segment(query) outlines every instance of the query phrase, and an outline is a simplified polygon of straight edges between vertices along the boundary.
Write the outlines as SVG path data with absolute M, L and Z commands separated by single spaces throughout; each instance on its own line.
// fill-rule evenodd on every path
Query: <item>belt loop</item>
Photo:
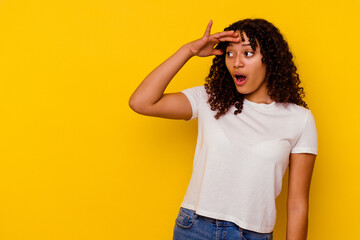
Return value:
M 196 210 L 194 210 L 194 219 L 197 219 L 198 217 L 198 213 L 197 215 Z

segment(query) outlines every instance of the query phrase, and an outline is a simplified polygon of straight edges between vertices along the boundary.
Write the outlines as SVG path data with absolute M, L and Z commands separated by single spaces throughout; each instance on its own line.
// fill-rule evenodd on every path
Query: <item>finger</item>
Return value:
M 213 55 L 222 55 L 223 53 L 223 51 L 219 49 L 214 49 L 212 52 Z
M 230 31 L 219 32 L 212 35 L 213 37 L 218 38 L 229 36 L 231 36 L 235 37 L 239 36 L 239 33 L 235 32 L 232 30 Z
M 239 37 L 233 38 L 235 37 L 224 37 L 217 39 L 218 41 L 225 42 L 239 42 L 240 40 L 240 38 Z
M 207 26 L 204 36 L 210 36 L 211 28 L 213 23 L 211 19 Z

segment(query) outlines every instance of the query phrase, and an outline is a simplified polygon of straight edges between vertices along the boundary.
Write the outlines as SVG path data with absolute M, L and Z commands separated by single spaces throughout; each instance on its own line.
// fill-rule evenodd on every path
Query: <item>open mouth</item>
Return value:
M 246 81 L 246 76 L 238 74 L 236 74 L 235 77 L 236 79 L 236 83 L 239 85 L 241 85 L 245 83 Z

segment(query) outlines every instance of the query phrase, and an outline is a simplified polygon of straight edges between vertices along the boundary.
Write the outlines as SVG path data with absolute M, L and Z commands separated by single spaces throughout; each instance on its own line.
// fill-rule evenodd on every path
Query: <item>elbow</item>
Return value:
M 130 108 L 135 112 L 139 114 L 146 115 L 146 108 L 143 103 L 139 102 L 137 99 L 132 96 L 129 100 L 129 104 L 128 102 Z
M 134 97 L 132 97 L 134 96 L 130 97 L 129 102 L 129 104 L 128 102 L 130 108 L 135 112 L 139 113 L 139 112 L 138 108 L 139 109 L 138 105 L 139 105 Z
M 288 204 L 287 208 L 288 212 L 300 212 L 304 214 L 304 213 L 308 213 L 309 208 L 309 204 L 308 201 L 304 200 L 305 201 L 302 201 L 294 203 L 288 203 Z

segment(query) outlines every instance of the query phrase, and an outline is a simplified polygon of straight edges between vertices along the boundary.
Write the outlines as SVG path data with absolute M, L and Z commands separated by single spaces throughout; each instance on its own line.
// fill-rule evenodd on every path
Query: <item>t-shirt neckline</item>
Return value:
M 258 103 L 248 100 L 245 98 L 244 99 L 244 103 L 253 107 L 260 109 L 273 109 L 276 107 L 276 103 L 274 100 L 273 102 L 268 104 L 264 103 Z

